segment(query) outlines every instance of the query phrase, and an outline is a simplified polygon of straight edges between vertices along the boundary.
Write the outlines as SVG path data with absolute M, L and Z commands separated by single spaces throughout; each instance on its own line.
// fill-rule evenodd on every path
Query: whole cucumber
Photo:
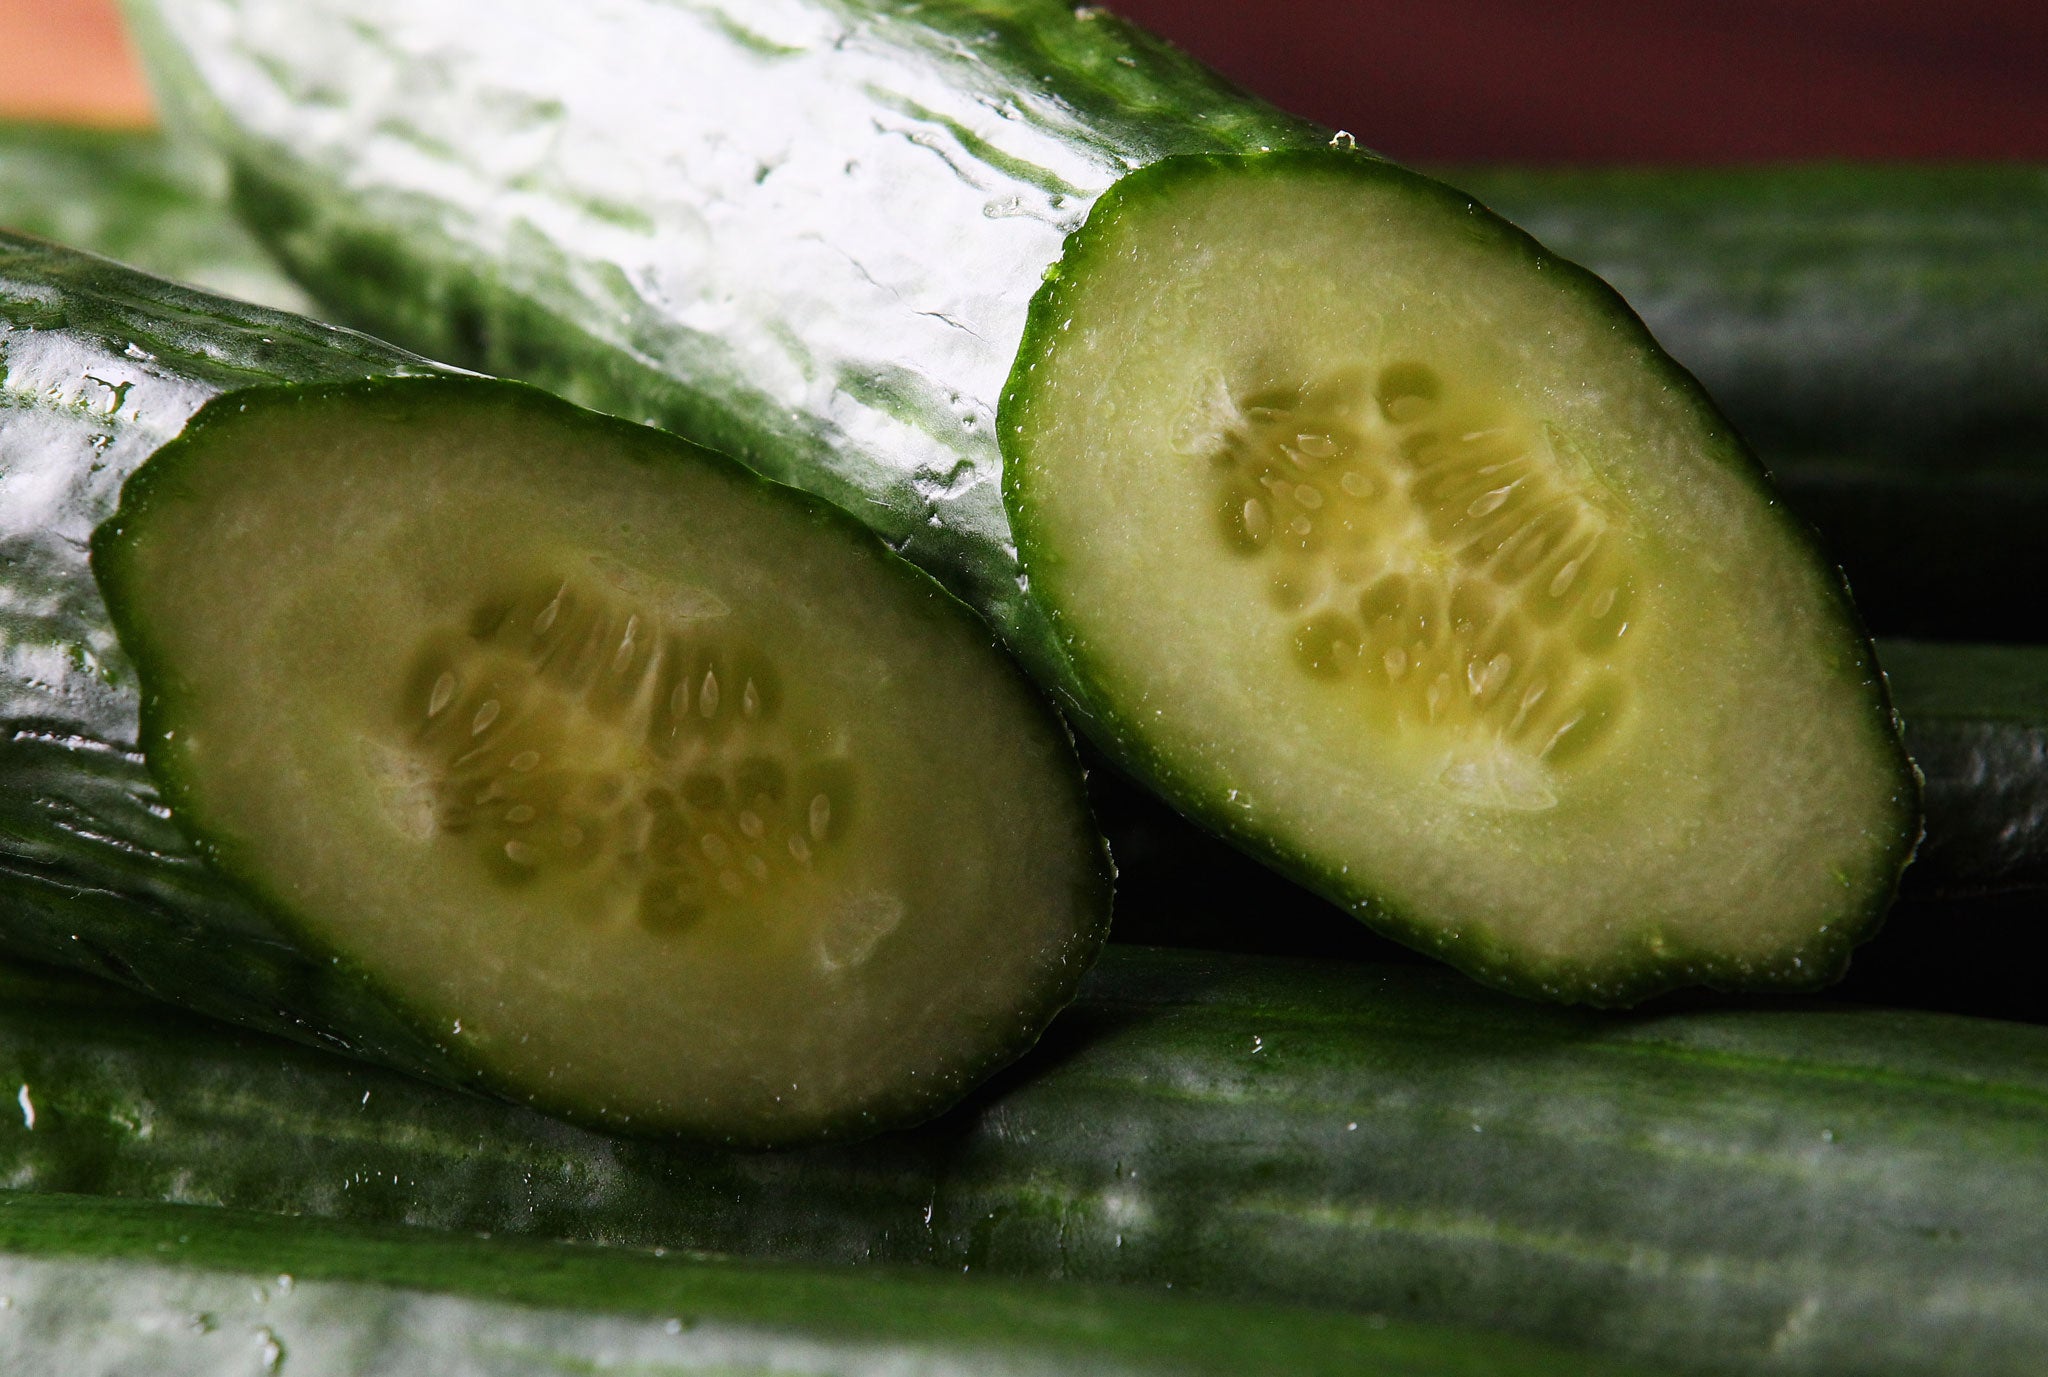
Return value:
M 920 1129 L 852 1145 L 763 1155 L 612 1139 L 246 1032 L 207 1025 L 80 982 L 14 972 L 0 990 L 0 1085 L 19 1086 L 20 1114 L 0 1119 L 0 1176 L 22 1189 L 90 1192 L 469 1231 L 692 1248 L 826 1264 L 905 1264 L 1023 1279 L 1103 1282 L 1357 1310 L 1401 1321 L 1495 1329 L 1587 1347 L 1669 1372 L 1844 1374 L 2032 1374 L 2048 1337 L 2048 1284 L 2037 1262 L 2048 1243 L 2048 1028 L 1817 1003 L 1607 1015 L 1515 1003 L 1430 969 L 1239 958 L 1112 946 L 1039 1050 L 957 1111 Z

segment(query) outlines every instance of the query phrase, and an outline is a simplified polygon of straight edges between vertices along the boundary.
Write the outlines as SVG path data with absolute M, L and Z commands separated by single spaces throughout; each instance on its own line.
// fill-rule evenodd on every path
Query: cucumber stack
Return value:
M 7 238 L 0 529 L 0 943 L 358 1059 L 168 1013 L 86 979 L 0 966 L 0 1084 L 20 1082 L 0 1155 L 1 1365 L 50 1370 L 598 1371 L 1582 1372 L 2029 1373 L 2042 1348 L 2039 1029 L 1799 1003 L 1673 1006 L 1631 1016 L 1520 1005 L 1438 973 L 1117 949 L 1088 977 L 1107 889 L 1065 737 L 956 604 L 847 520 L 697 448 L 355 336 Z M 1609 289 L 1458 194 L 1254 102 L 1107 14 L 1018 0 L 611 4 L 588 13 L 136 0 L 166 88 L 228 162 L 166 164 L 188 247 L 85 218 L 73 227 L 184 278 L 248 252 L 208 220 L 220 180 L 320 298 L 414 346 L 709 441 L 845 510 L 965 597 L 1100 747 L 1195 818 L 1399 938 L 1521 994 L 1621 1004 L 1679 985 L 1808 986 L 1836 975 L 1889 899 L 1918 827 L 1894 695 L 1935 811 L 1921 874 L 1950 890 L 2040 883 L 2040 650 L 1885 643 L 1890 693 L 1840 581 L 1721 416 Z M 1017 1070 L 914 1129 L 1026 1047 L 1078 987 L 1079 1001 Z M 120 144 L 46 139 L 31 156 L 74 171 Z M 1767 439 L 1802 464 L 1801 403 Z M 1566 205 L 1612 189 L 1555 178 Z M 1685 293 L 1634 286 L 1652 314 Z M 148 187 L 145 158 L 106 188 Z

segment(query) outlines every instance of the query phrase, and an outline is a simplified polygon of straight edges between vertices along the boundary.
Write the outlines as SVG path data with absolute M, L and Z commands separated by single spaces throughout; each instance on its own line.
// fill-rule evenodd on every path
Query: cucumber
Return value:
M 152 274 L 245 300 L 303 314 L 313 308 L 310 299 L 276 267 L 254 238 L 227 212 L 225 170 L 193 149 L 175 147 L 154 132 L 78 128 L 49 124 L 0 121 L 0 227 L 66 244 L 130 264 Z
M 767 1265 L 288 1222 L 238 1211 L 118 1202 L 85 1197 L 0 1195 L 0 1274 L 11 1302 L 0 1318 L 0 1350 L 11 1372 L 213 1374 L 229 1370 L 358 1373 L 586 1372 L 625 1363 L 679 1373 L 754 1371 L 945 1373 L 1379 1371 L 1415 1373 L 1574 1372 L 1587 1360 L 1521 1342 L 1394 1329 L 1328 1313 L 1180 1302 L 1080 1288 L 1033 1288 L 910 1274 L 858 1275 Z
M 0 309 L 8 367 L 0 414 L 4 658 L 0 658 L 0 943 L 27 956 L 96 968 L 206 1011 L 341 1044 L 398 1066 L 633 1130 L 772 1142 L 862 1133 L 927 1116 L 1024 1048 L 1068 996 L 1107 924 L 1107 880 L 1066 735 L 963 607 L 837 512 L 661 433 L 584 413 L 526 387 L 452 374 L 365 338 L 184 289 L 37 241 L 0 237 Z
M 910 1272 L 844 1271 L 313 1223 L 230 1210 L 64 1196 L 0 1195 L 0 1365 L 10 1372 L 97 1377 L 114 1372 L 203 1377 L 229 1372 L 451 1377 L 628 1370 L 680 1374 L 1038 1374 L 1397 1374 L 1421 1377 L 1624 1371 L 1583 1355 L 1503 1337 L 1450 1333 L 1326 1312 L 1180 1300 L 1094 1288 L 1029 1286 Z
M 131 7 L 169 108 L 224 151 L 244 212 L 323 303 L 427 352 L 533 380 L 589 405 L 688 432 L 843 506 L 962 593 L 1109 756 L 1195 819 L 1396 937 L 1500 986 L 1548 998 L 1621 1005 L 1680 984 L 1806 988 L 1836 976 L 1888 901 L 1917 830 L 1915 792 L 1868 649 L 1840 586 L 1719 416 L 1611 292 L 1456 194 L 1265 107 L 1103 11 L 1034 0 L 673 5 L 631 0 L 594 16 L 537 6 L 412 8 L 350 0 L 270 10 L 217 0 L 139 0 Z
M 1514 1002 L 1432 969 L 1257 959 L 1112 946 L 1037 1051 L 955 1112 L 918 1129 L 846 1145 L 764 1155 L 609 1138 L 248 1033 L 207 1026 L 87 987 L 17 973 L 0 991 L 0 1077 L 34 1113 L 0 1118 L 0 1177 L 21 1189 L 84 1192 L 611 1243 L 695 1248 L 821 1264 L 905 1264 L 1021 1279 L 1102 1282 L 1384 1314 L 1397 1321 L 1499 1330 L 1593 1349 L 1667 1372 L 2032 1374 L 2048 1341 L 2048 1162 L 2048 1028 L 1807 1002 L 1619 1016 Z
M 2023 585 L 2033 537 L 2002 539 L 1995 528 L 2015 516 L 2033 454 L 2048 453 L 2048 387 L 2021 387 L 2048 356 L 2048 315 L 2033 244 L 2048 214 L 2048 175 L 2033 167 L 1930 168 L 1816 165 L 1713 170 L 1461 167 L 1442 174 L 1615 284 L 1764 453 L 1781 486 L 1852 567 L 1861 608 L 1875 619 L 1976 627 L 1994 586 Z M 2048 802 L 2040 798 L 2048 704 L 2010 701 L 2013 689 L 2048 682 L 2048 663 L 2030 648 L 1946 647 L 1895 640 L 1878 647 L 1906 721 L 1908 750 L 1926 776 L 1927 835 L 1904 879 L 1907 893 L 1945 896 L 2048 885 Z M 0 124 L 0 221 L 172 276 L 286 308 L 300 294 L 225 211 L 225 180 L 154 133 Z M 1133 821 L 1113 835 L 1123 869 L 1151 878 L 1145 857 L 1160 853 L 1160 885 L 1194 894 L 1214 882 L 1189 868 L 1186 831 L 1099 772 L 1112 812 Z M 1937 616 L 1896 612 L 1904 589 L 1941 602 Z M 1911 504 L 1866 530 L 1865 500 Z M 1187 937 L 1147 908 L 1143 930 L 1161 940 Z M 1887 360 L 1910 356 L 1908 406 Z M 2010 635 L 2030 612 L 2006 606 L 1994 634 Z M 1923 719 L 1925 690 L 1940 692 L 1939 718 Z M 1966 473 L 1936 462 L 1944 452 L 1978 465 Z M 1995 561 L 2006 574 L 1984 578 L 1977 561 Z M 1228 871 L 1227 857 L 1200 857 Z
M 2048 641 L 2048 616 L 2028 591 L 2048 578 L 2048 555 L 2034 535 L 2048 519 L 2048 168 L 2020 165 L 1970 167 L 1815 165 L 1702 170 L 1455 168 L 1443 175 L 1617 287 L 1679 362 L 1694 373 L 1767 462 L 1791 506 L 1821 528 L 1873 626 L 1891 634 L 2002 641 Z

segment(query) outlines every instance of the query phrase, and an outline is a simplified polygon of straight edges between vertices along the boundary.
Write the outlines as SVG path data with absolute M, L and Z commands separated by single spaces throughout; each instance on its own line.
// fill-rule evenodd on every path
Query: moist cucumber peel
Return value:
M 1839 586 L 1717 415 L 1614 296 L 1464 200 L 1249 98 L 1101 9 L 1009 0 L 918 6 L 833 0 L 681 7 L 640 0 L 595 15 L 338 0 L 271 10 L 213 0 L 134 0 L 130 7 L 169 110 L 221 150 L 251 225 L 330 309 L 432 354 L 527 378 L 598 408 L 682 430 L 845 507 L 962 594 L 1111 756 L 1190 814 L 1368 919 L 1494 983 L 1548 997 L 1621 1004 L 1676 985 L 1809 986 L 1831 978 L 1886 904 L 1917 830 L 1914 788 L 1865 642 Z M 1529 476 L 1482 523 L 1505 580 L 1461 555 L 1488 458 L 1448 458 L 1416 501 L 1403 451 L 1441 420 L 1502 436 Z M 1368 427 L 1367 492 L 1266 497 L 1302 441 Z M 1369 568 L 1285 545 L 1315 499 L 1338 521 L 1376 503 Z M 1380 692 L 1359 652 L 1368 623 L 1428 619 L 1427 646 L 1374 641 L 1373 665 L 1402 650 L 1400 691 Z
M 1559 998 L 1623 1004 L 1672 985 L 1811 986 L 1833 977 L 1889 899 L 1917 828 L 1915 787 L 1870 650 L 1840 582 L 1690 377 L 1668 360 L 1612 291 L 1449 189 L 1381 161 L 1338 151 L 1167 160 L 1126 178 L 1099 200 L 1036 300 L 998 422 L 1006 450 L 1005 497 L 1032 595 L 1049 613 L 1091 719 L 1122 761 L 1205 823 L 1390 933 L 1494 983 Z
M 339 331 L 322 362 L 261 365 L 274 337 L 319 343 L 317 326 L 177 289 L 91 258 L 10 239 L 8 460 L 44 480 L 7 505 L 10 529 L 36 555 L 6 587 L 16 605 L 68 599 L 71 622 L 10 635 L 7 773 L 38 802 L 7 846 L 8 942 L 25 953 L 98 967 L 219 1014 L 345 1042 L 374 1057 L 618 1127 L 768 1143 L 870 1132 L 933 1113 L 1028 1044 L 1069 993 L 1102 933 L 1108 894 L 1066 737 L 961 606 L 840 513 L 661 434 L 582 412 L 525 387 L 447 373 Z M 79 686 L 35 678 L 40 659 L 92 656 Z M 136 895 L 172 911 L 175 941 L 109 895 Z M 80 407 L 61 392 L 83 376 L 106 408 Z M 91 579 L 66 542 L 69 527 L 90 536 Z M 202 889 L 204 904 L 163 892 L 170 879 Z M 126 767 L 139 743 L 157 788 Z M 191 839 L 170 843 L 159 812 Z
M 945 1117 L 903 1133 L 776 1154 L 611 1137 L 43 973 L 0 966 L 0 1086 L 23 1086 L 34 1116 L 0 1115 L 0 1177 L 16 1189 L 185 1201 L 443 1230 L 708 1249 L 840 1268 L 903 1264 L 942 1272 L 1312 1305 L 1467 1331 L 1514 1333 L 1630 1358 L 1659 1373 L 2037 1375 L 2048 1338 L 2048 1161 L 2048 1028 L 1988 1019 L 1784 1000 L 1616 1015 L 1515 1001 L 1419 965 L 1289 961 L 1111 945 L 1039 1049 Z
M 475 1374 L 631 1372 L 697 1377 L 800 1372 L 819 1377 L 1044 1377 L 1076 1371 L 1113 1377 L 1387 1374 L 1391 1377 L 1485 1377 L 1485 1373 L 1612 1374 L 1647 1371 L 1545 1344 L 1277 1305 L 1245 1305 L 1095 1287 L 1034 1285 L 904 1271 L 833 1270 L 622 1248 L 594 1249 L 402 1229 L 349 1227 L 210 1207 L 0 1194 L 0 1361 L 11 1371 L 62 1377 L 147 1372 L 159 1377 L 214 1377 L 227 1372 L 379 1373 L 381 1377 L 471 1377 Z

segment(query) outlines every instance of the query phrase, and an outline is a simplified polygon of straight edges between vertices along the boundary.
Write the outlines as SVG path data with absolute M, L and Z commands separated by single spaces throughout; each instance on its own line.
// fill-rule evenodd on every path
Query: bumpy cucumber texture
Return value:
M 1602 286 L 1447 189 L 1378 161 L 1309 155 L 1168 162 L 1129 177 L 1098 204 L 1037 303 L 1002 415 L 1008 500 L 1031 592 L 1048 608 L 1093 708 L 1145 774 L 1337 899 L 1494 979 L 1597 1000 L 1626 998 L 1683 976 L 1801 984 L 1833 968 L 1893 886 L 1912 823 L 1913 790 L 1870 656 L 1840 587 L 1701 395 Z
M 131 8 L 170 104 L 224 153 L 251 221 L 329 308 L 430 353 L 530 378 L 585 403 L 694 434 L 845 507 L 968 598 L 1110 756 L 1194 816 L 1364 917 L 1492 982 L 1551 997 L 1622 1003 L 1677 984 L 1814 985 L 1833 975 L 1885 905 L 1916 832 L 1914 790 L 1867 647 L 1838 585 L 1710 406 L 1615 296 L 1469 202 L 1255 101 L 1097 7 L 1028 0 L 623 3 L 591 17 L 527 6 L 135 0 Z

